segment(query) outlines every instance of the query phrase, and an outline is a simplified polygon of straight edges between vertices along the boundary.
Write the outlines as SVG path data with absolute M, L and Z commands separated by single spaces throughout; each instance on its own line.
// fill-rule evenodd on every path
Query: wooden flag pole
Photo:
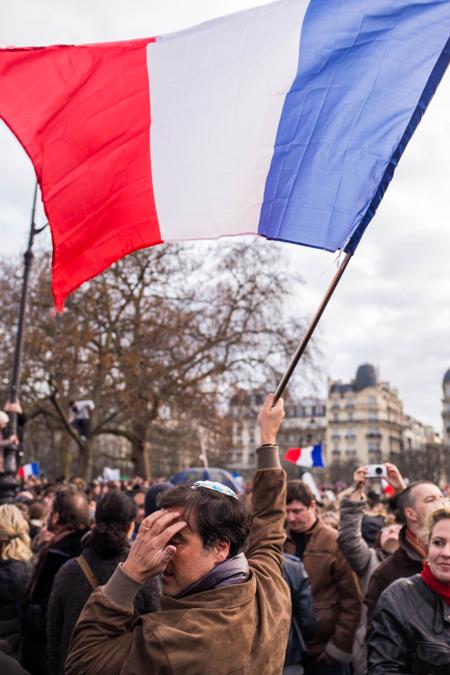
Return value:
M 351 258 L 351 254 L 347 252 L 344 259 L 339 267 L 330 284 L 325 295 L 320 304 L 310 324 L 297 348 L 297 349 L 291 360 L 287 369 L 280 381 L 276 389 L 274 396 L 274 405 L 282 394 L 289 381 L 290 378 L 306 348 L 325 309 L 337 286 Z

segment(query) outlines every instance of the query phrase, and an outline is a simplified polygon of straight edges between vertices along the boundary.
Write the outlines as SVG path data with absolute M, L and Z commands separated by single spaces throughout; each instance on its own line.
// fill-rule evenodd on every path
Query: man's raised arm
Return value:
M 284 522 L 285 518 L 286 494 L 286 475 L 280 464 L 277 442 L 277 436 L 284 414 L 283 400 L 279 399 L 273 406 L 273 394 L 268 395 L 258 416 L 258 422 L 260 429 L 261 445 L 257 450 L 257 469 L 253 483 L 253 520 L 247 548 L 247 556 L 254 563 L 258 557 L 263 561 L 270 558 L 281 566 L 282 548 L 285 538 Z

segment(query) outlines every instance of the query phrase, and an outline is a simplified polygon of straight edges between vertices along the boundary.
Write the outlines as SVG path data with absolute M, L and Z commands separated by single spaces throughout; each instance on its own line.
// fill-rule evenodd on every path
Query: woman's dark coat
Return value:
M 72 559 L 63 566 L 56 576 L 48 608 L 47 627 L 48 654 L 54 675 L 64 675 L 64 664 L 68 650 L 72 633 L 79 616 L 93 589 L 76 559 Z M 83 554 L 99 584 L 104 585 L 109 579 L 119 563 L 125 560 L 129 550 L 129 546 L 125 546 L 121 551 L 112 557 L 106 558 L 100 556 L 90 545 L 91 541 L 88 535 Z M 159 577 L 147 581 L 137 596 L 135 603 L 136 614 L 142 614 L 158 610 L 160 606 L 160 585 Z
M 32 562 L 28 562 L 15 560 L 0 560 L 0 640 L 7 642 L 10 650 L 13 655 L 20 656 L 21 611 L 21 602 L 24 598 L 27 592 L 31 580 L 33 569 Z
M 372 629 L 368 645 L 369 675 L 391 675 L 399 673 L 406 675 L 450 675 L 450 606 L 428 587 L 418 574 L 412 577 L 397 580 L 382 593 L 373 616 Z

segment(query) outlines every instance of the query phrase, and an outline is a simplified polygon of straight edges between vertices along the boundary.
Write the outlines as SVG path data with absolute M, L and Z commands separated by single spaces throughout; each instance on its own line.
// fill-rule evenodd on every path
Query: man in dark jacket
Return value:
M 310 579 L 315 610 L 319 623 L 313 638 L 307 642 L 308 660 L 305 671 L 307 675 L 348 675 L 354 637 L 359 623 L 361 611 L 361 595 L 358 581 L 337 545 L 337 531 L 324 524 L 317 516 L 315 498 L 309 487 L 302 481 L 294 480 L 288 482 L 287 499 L 287 514 L 288 538 L 285 544 L 285 551 L 302 559 Z
M 297 557 L 283 553 L 283 575 L 290 588 L 292 607 L 292 617 L 283 675 L 302 675 L 304 670 L 302 665 L 306 655 L 306 646 L 305 641 L 313 637 L 317 624 L 317 619 L 314 612 L 313 601 L 309 579 L 303 564 Z
M 35 570 L 24 609 L 25 636 L 24 657 L 24 666 L 34 675 L 50 675 L 46 651 L 46 630 L 47 608 L 55 577 L 62 565 L 70 559 L 79 556 L 82 550 L 81 540 L 88 531 L 90 524 L 90 514 L 86 497 L 73 486 L 68 486 L 56 491 L 47 526 L 47 541 L 39 552 Z
M 391 556 L 377 567 L 371 577 L 365 600 L 367 607 L 367 626 L 370 634 L 372 618 L 378 599 L 383 591 L 393 582 L 399 578 L 410 577 L 421 572 L 424 560 L 427 552 L 425 543 L 421 541 L 420 536 L 429 513 L 436 509 L 443 497 L 439 488 L 430 481 L 418 481 L 410 485 L 398 495 L 397 504 L 399 518 L 405 523 L 399 535 L 400 546 Z

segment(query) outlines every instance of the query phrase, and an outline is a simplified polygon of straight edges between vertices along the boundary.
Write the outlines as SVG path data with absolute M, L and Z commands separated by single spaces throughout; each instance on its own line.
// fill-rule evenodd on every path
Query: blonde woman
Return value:
M 26 595 L 31 579 L 33 568 L 32 560 L 33 556 L 31 549 L 28 524 L 19 509 L 13 505 L 8 504 L 0 506 L 0 640 L 7 642 L 10 651 L 13 655 L 20 656 L 20 603 Z
M 447 503 L 430 513 L 427 529 L 428 553 L 421 573 L 409 578 L 399 579 L 391 584 L 380 596 L 373 619 L 373 631 L 370 637 L 368 646 L 370 675 L 385 675 L 392 673 L 404 673 L 410 675 L 448 675 L 450 671 L 450 508 Z

